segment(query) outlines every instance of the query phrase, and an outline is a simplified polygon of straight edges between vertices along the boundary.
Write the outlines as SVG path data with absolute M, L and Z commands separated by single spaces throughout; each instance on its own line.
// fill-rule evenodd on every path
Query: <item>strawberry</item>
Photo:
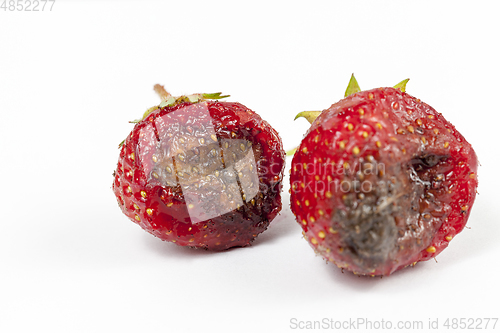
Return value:
M 465 226 L 475 198 L 477 185 L 477 157 L 471 146 L 457 130 L 443 116 L 430 106 L 405 92 L 406 80 L 395 86 L 361 91 L 353 75 L 345 98 L 322 112 L 308 112 L 297 115 L 307 117 L 313 123 L 293 156 L 291 174 L 291 208 L 303 229 L 304 236 L 318 253 L 341 268 L 362 275 L 389 275 L 399 269 L 436 257 Z
M 198 94 L 174 97 L 165 91 L 162 86 L 156 85 L 155 89 L 163 99 L 162 103 L 147 110 L 121 145 L 117 169 L 114 174 L 113 190 L 123 213 L 145 230 L 163 240 L 173 242 L 178 245 L 215 250 L 246 246 L 265 230 L 281 209 L 281 192 L 284 163 L 284 153 L 281 140 L 276 131 L 256 113 L 239 103 L 216 101 L 226 96 L 219 94 Z

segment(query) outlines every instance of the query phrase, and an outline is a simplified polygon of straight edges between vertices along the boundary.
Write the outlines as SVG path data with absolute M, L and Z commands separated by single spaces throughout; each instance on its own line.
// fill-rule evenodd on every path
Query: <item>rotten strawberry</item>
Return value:
M 165 91 L 162 86 L 156 85 L 155 89 L 163 99 L 160 105 L 148 109 L 122 144 L 117 168 L 114 175 L 113 190 L 123 213 L 145 230 L 163 240 L 173 242 L 178 245 L 215 250 L 246 246 L 265 230 L 281 209 L 281 193 L 284 162 L 284 153 L 281 140 L 276 131 L 256 113 L 239 103 L 218 101 L 225 96 L 219 94 L 198 94 L 174 97 Z
M 457 129 L 432 107 L 405 92 L 406 79 L 396 86 L 361 91 L 353 75 L 344 99 L 321 112 L 298 114 L 309 118 L 312 124 L 293 157 L 291 173 L 291 208 L 303 229 L 305 237 L 317 252 L 340 267 L 361 275 L 388 275 L 399 269 L 436 257 L 466 225 L 476 195 L 478 162 L 474 150 Z

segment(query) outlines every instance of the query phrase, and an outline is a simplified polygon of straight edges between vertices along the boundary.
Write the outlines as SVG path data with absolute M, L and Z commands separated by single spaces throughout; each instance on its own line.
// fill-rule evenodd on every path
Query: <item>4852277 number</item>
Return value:
M 499 318 L 447 318 L 443 324 L 443 327 L 447 329 L 454 329 L 452 330 L 461 329 L 482 329 L 480 330 L 489 329 L 495 329 Z
M 52 11 L 54 5 L 56 0 L 3 0 L 0 6 L 0 10 L 7 11 L 31 11 L 35 12 L 42 11 Z

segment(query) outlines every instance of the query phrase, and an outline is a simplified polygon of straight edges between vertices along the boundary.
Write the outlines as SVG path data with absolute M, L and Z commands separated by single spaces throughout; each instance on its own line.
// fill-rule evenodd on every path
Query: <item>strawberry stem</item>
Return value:
M 162 101 L 165 101 L 169 99 L 172 95 L 165 90 L 164 86 L 157 84 L 155 84 L 154 87 L 155 92 L 158 94 Z

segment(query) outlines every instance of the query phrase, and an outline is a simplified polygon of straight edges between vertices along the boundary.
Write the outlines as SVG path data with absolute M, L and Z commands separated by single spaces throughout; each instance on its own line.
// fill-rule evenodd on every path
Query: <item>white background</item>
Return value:
M 331 319 L 343 321 L 365 318 L 374 322 L 422 321 L 426 329 L 430 317 L 442 325 L 447 318 L 500 317 L 498 193 L 498 82 L 499 78 L 498 17 L 500 5 L 497 1 L 281 1 L 125 1 L 57 1 L 50 12 L 14 12 L 0 10 L 0 174 L 1 178 L 0 265 L 0 332 L 292 332 L 291 318 L 301 321 Z M 313 254 L 289 208 L 288 184 L 284 190 L 284 211 L 251 246 L 219 253 L 192 250 L 161 241 L 143 231 L 121 213 L 110 187 L 118 156 L 117 146 L 133 127 L 128 123 L 159 102 L 151 87 L 159 82 L 175 95 L 221 91 L 259 113 L 280 132 L 287 150 L 298 144 L 309 124 L 303 119 L 292 121 L 296 113 L 303 110 L 323 110 L 341 98 L 353 71 L 363 89 L 392 85 L 409 76 L 408 92 L 433 106 L 457 127 L 475 149 L 480 160 L 478 196 L 467 227 L 436 260 L 428 261 L 381 279 L 361 278 L 340 270 Z

